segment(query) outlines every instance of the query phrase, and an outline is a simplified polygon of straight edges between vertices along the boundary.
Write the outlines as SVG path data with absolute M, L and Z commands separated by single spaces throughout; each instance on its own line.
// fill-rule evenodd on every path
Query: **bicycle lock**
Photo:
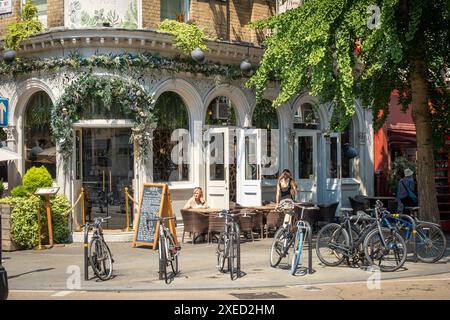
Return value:
M 409 215 L 404 214 L 400 214 L 396 213 L 398 214 L 392 214 L 386 215 L 386 218 L 405 218 L 410 221 L 412 228 L 412 232 L 411 230 L 412 235 L 412 239 L 413 243 L 412 248 L 413 246 L 413 256 L 414 262 L 418 262 L 417 254 L 416 249 L 416 224 L 414 218 Z

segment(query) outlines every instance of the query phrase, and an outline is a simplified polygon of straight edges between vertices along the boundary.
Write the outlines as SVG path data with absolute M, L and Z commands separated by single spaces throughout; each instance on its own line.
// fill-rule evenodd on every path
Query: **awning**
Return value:
M 0 148 L 0 162 L 13 160 L 17 160 L 21 158 L 18 154 L 8 149 L 4 148 Z

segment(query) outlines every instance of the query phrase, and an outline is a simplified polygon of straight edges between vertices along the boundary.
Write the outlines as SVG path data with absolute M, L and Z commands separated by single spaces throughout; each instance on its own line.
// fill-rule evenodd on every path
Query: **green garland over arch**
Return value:
M 66 88 L 64 93 L 53 107 L 51 111 L 51 126 L 53 134 L 60 147 L 60 153 L 62 154 L 66 168 L 73 151 L 72 134 L 72 124 L 80 120 L 87 106 L 91 105 L 92 101 L 101 101 L 105 109 L 110 112 L 112 106 L 119 106 L 121 112 L 134 122 L 130 143 L 136 141 L 139 146 L 137 156 L 141 159 L 146 159 L 149 153 L 150 147 L 150 134 L 151 124 L 157 121 L 154 111 L 155 102 L 153 98 L 143 87 L 133 80 L 129 80 L 116 76 L 100 76 L 89 73 L 83 73 L 78 77 Z

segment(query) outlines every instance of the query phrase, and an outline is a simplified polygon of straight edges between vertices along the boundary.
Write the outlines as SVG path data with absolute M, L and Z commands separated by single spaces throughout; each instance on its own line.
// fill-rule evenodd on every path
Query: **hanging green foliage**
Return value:
M 38 20 L 37 14 L 38 10 L 31 0 L 26 0 L 24 7 L 22 11 L 21 16 L 19 21 L 8 25 L 4 39 L 5 43 L 5 47 L 12 50 L 16 50 L 19 46 L 22 41 L 32 36 L 37 33 L 44 31 L 44 27 L 42 23 Z
M 27 58 L 18 60 L 15 64 L 10 65 L 0 61 L 0 76 L 13 76 L 26 75 L 35 72 L 53 72 L 71 70 L 79 72 L 85 69 L 90 70 L 94 67 L 109 70 L 117 71 L 135 76 L 137 74 L 153 70 L 173 72 L 187 72 L 195 74 L 202 74 L 206 76 L 214 76 L 218 75 L 233 79 L 243 78 L 243 76 L 238 66 L 226 65 L 215 63 L 209 63 L 199 64 L 195 63 L 189 58 L 168 58 L 146 53 L 133 54 L 125 53 L 126 54 L 93 55 L 89 57 L 84 57 L 78 54 L 72 54 L 66 58 L 30 59 Z
M 53 133 L 60 146 L 60 151 L 67 165 L 73 150 L 72 137 L 72 124 L 80 120 L 83 115 L 86 114 L 87 108 L 94 102 L 101 102 L 103 107 L 110 111 L 113 106 L 120 108 L 120 113 L 133 120 L 134 124 L 130 141 L 132 144 L 134 140 L 138 145 L 138 157 L 143 160 L 148 157 L 150 145 L 150 132 L 151 124 L 157 121 L 153 111 L 154 109 L 154 99 L 143 87 L 134 81 L 114 76 L 97 76 L 90 73 L 83 73 L 66 88 L 63 94 L 54 106 L 52 110 L 51 125 Z
M 192 23 L 188 23 L 180 22 L 173 20 L 166 19 L 158 25 L 158 30 L 160 31 L 169 32 L 175 36 L 176 45 L 185 55 L 190 55 L 191 51 L 198 47 L 205 52 L 209 48 L 202 42 L 207 39 L 207 38 L 202 29 L 201 29 L 196 25 Z

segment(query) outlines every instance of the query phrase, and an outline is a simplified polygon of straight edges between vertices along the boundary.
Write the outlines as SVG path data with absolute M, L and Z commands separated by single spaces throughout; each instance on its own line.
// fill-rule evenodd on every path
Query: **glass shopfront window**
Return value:
M 260 103 L 256 105 L 252 120 L 254 126 L 259 129 L 265 129 L 266 131 L 265 139 L 262 139 L 262 146 L 263 160 L 266 159 L 263 163 L 263 173 L 266 171 L 273 171 L 273 169 L 268 170 L 273 166 L 278 166 L 280 160 L 279 157 L 280 152 L 279 143 L 279 137 L 273 135 L 278 133 L 272 129 L 279 129 L 279 123 L 276 109 L 272 106 L 272 102 L 264 98 Z M 262 179 L 270 180 L 271 179 L 277 180 L 279 175 L 279 170 L 276 170 L 276 172 L 272 174 L 262 174 Z
M 309 103 L 303 103 L 294 113 L 294 129 L 306 129 L 315 130 L 320 129 L 320 121 L 315 109 L 317 107 Z
M 313 140 L 312 136 L 299 136 L 298 139 L 298 165 L 299 179 L 310 179 L 310 175 L 314 175 L 313 162 Z
M 236 126 L 237 121 L 236 116 L 235 107 L 232 103 L 230 99 L 224 96 L 219 96 L 214 99 L 209 105 L 207 110 L 205 122 L 206 125 Z
M 345 155 L 345 154 L 344 150 L 341 151 L 342 171 L 342 178 L 352 178 L 354 177 L 353 166 L 354 160 L 352 159 L 348 159 Z M 354 143 L 353 132 L 353 126 L 351 122 L 350 123 L 341 135 L 341 146 L 342 148 L 347 144 L 351 146 L 355 147 Z
M 182 129 L 189 130 L 189 114 L 182 98 L 177 94 L 173 92 L 163 92 L 157 100 L 155 107 L 155 113 L 158 118 L 157 126 L 153 133 L 153 178 L 155 182 L 184 181 L 188 181 L 190 168 L 188 148 L 190 147 L 188 134 L 182 135 L 175 135 L 178 141 L 172 141 L 173 132 L 178 129 Z M 172 152 L 179 144 L 183 144 L 183 148 L 177 149 L 178 163 L 173 162 Z M 177 130 L 182 133 L 187 131 Z
M 50 122 L 52 103 L 50 98 L 45 92 L 41 91 L 32 95 L 26 106 L 25 113 L 24 140 L 25 171 L 33 166 L 45 166 L 50 173 L 54 178 L 56 175 L 56 145 L 51 132 Z

